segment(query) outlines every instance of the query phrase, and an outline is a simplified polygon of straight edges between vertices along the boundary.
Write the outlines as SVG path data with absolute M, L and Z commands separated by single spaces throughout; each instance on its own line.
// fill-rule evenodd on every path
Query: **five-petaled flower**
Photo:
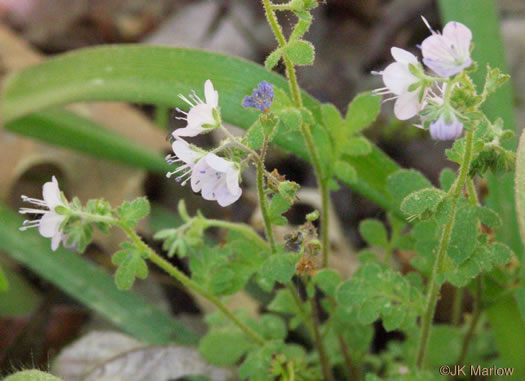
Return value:
M 413 54 L 405 50 L 393 46 L 391 53 L 396 62 L 392 63 L 386 67 L 384 71 L 376 73 L 381 75 L 384 83 L 386 87 L 375 90 L 374 94 L 381 95 L 391 94 L 394 96 L 386 100 L 395 100 L 394 111 L 395 116 L 401 120 L 406 120 L 415 116 L 422 108 L 424 99 L 423 88 L 417 85 L 421 81 L 414 73 L 414 71 L 422 71 L 421 65 Z
M 65 236 L 61 230 L 61 226 L 66 217 L 56 212 L 56 207 L 62 207 L 67 208 L 67 201 L 62 195 L 56 178 L 53 176 L 51 182 L 46 182 L 43 186 L 43 200 L 36 199 L 21 195 L 23 201 L 45 209 L 27 208 L 21 208 L 19 212 L 22 214 L 33 214 L 42 215 L 41 218 L 33 220 L 25 220 L 20 230 L 25 230 L 34 227 L 38 227 L 40 234 L 44 237 L 51 238 L 51 247 L 54 252 L 57 249 L 61 241 L 65 240 Z
M 425 18 L 422 18 L 432 33 L 432 35 L 428 37 L 422 42 L 421 47 L 424 64 L 434 71 L 438 75 L 444 77 L 449 77 L 458 73 L 472 64 L 470 53 L 470 46 L 472 38 L 472 33 L 468 27 L 458 22 L 452 21 L 446 24 L 441 34 L 432 30 Z
M 258 88 L 254 89 L 251 96 L 245 96 L 243 103 L 243 107 L 246 108 L 252 107 L 264 112 L 265 112 L 270 108 L 273 101 L 274 95 L 273 85 L 265 81 L 259 83 Z
M 223 207 L 230 205 L 239 199 L 242 193 L 242 190 L 239 185 L 239 177 L 240 171 L 239 166 L 235 163 L 224 159 L 212 153 L 209 153 L 201 159 L 195 165 L 191 177 L 191 184 L 193 192 L 201 192 L 202 196 L 205 200 L 215 200 Z
M 176 110 L 185 115 L 184 117 L 178 117 L 177 119 L 185 120 L 188 124 L 183 128 L 179 128 L 173 132 L 173 137 L 193 137 L 205 132 L 208 132 L 220 126 L 221 122 L 220 117 L 220 113 L 218 105 L 219 93 L 215 90 L 211 81 L 207 80 L 204 87 L 205 97 L 205 103 L 194 91 L 189 95 L 189 99 L 179 93 L 179 97 L 191 106 L 190 110 L 186 113 L 178 108 Z

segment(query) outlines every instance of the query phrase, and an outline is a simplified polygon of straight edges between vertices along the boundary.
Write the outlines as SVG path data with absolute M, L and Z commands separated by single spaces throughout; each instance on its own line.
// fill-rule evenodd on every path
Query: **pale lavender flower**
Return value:
M 178 111 L 186 116 L 182 117 L 178 117 L 177 119 L 185 120 L 187 123 L 186 127 L 175 130 L 172 135 L 175 137 L 193 137 L 205 132 L 211 131 L 213 129 L 219 127 L 220 123 L 218 119 L 220 114 L 218 108 L 218 100 L 219 96 L 217 91 L 215 90 L 211 81 L 208 79 L 205 83 L 205 102 L 194 91 L 189 95 L 189 99 L 179 94 L 179 97 L 191 106 L 190 110 L 187 113 L 177 108 Z
M 461 135 L 463 131 L 463 123 L 457 119 L 456 115 L 452 115 L 448 117 L 443 113 L 438 119 L 431 122 L 430 125 L 430 133 L 433 139 L 445 141 L 458 139 Z
M 424 22 L 433 34 L 428 37 L 422 42 L 421 47 L 424 64 L 434 71 L 438 75 L 444 77 L 449 77 L 458 73 L 472 64 L 470 53 L 470 46 L 472 39 L 472 33 L 468 27 L 458 22 L 452 21 L 446 24 L 441 34 L 431 29 L 427 21 L 423 18 Z
M 412 89 L 411 87 L 421 81 L 412 71 L 411 67 L 417 70 L 421 70 L 421 66 L 416 57 L 411 53 L 405 50 L 393 46 L 391 53 L 396 62 L 389 65 L 381 72 L 374 72 L 374 74 L 378 74 L 382 76 L 383 81 L 386 87 L 375 90 L 374 93 L 378 95 L 394 95 L 384 101 L 395 100 L 394 109 L 395 116 L 400 120 L 406 120 L 412 118 L 422 109 L 424 98 L 424 93 L 421 97 L 421 88 Z
M 212 153 L 209 153 L 196 163 L 191 176 L 191 184 L 193 192 L 201 192 L 202 197 L 207 200 L 215 200 L 223 207 L 230 205 L 239 199 L 242 193 L 242 190 L 239 185 L 239 176 L 240 170 L 236 163 L 226 160 Z
M 270 108 L 273 101 L 274 94 L 273 85 L 266 81 L 262 81 L 255 90 L 254 88 L 251 96 L 245 96 L 243 104 L 244 108 L 252 107 L 264 112 Z
M 53 175 L 51 182 L 46 182 L 43 186 L 43 200 L 31 198 L 21 195 L 23 201 L 45 209 L 27 208 L 22 208 L 18 211 L 22 214 L 42 214 L 41 218 L 33 220 L 25 220 L 20 230 L 25 230 L 34 227 L 38 227 L 40 234 L 46 238 L 51 238 L 51 247 L 54 252 L 66 237 L 60 229 L 62 222 L 65 220 L 66 216 L 57 213 L 56 208 L 60 206 L 67 207 L 63 198 L 56 179 Z

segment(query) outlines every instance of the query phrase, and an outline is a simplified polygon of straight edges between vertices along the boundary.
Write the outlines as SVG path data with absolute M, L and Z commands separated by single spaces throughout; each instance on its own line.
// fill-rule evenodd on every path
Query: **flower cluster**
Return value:
M 200 192 L 204 199 L 216 201 L 223 207 L 230 205 L 240 198 L 242 191 L 239 185 L 240 173 L 240 166 L 237 162 L 223 158 L 212 152 L 207 152 L 185 141 L 181 137 L 193 137 L 223 126 L 222 125 L 218 103 L 219 96 L 211 81 L 207 80 L 205 84 L 205 103 L 194 91 L 188 98 L 178 95 L 192 107 L 187 113 L 179 109 L 176 109 L 186 116 L 178 119 L 186 120 L 187 125 L 183 128 L 177 129 L 172 134 L 173 139 L 172 146 L 174 154 L 166 157 L 168 164 L 181 164 L 175 171 L 167 173 L 167 178 L 177 174 L 176 181 L 184 185 L 189 181 L 194 192 Z
M 470 47 L 472 39 L 472 33 L 466 26 L 458 22 L 450 22 L 445 25 L 442 34 L 433 30 L 423 17 L 425 23 L 431 32 L 431 36 L 427 37 L 420 46 L 423 58 L 423 64 L 438 76 L 426 75 L 424 68 L 415 55 L 405 50 L 393 47 L 391 52 L 395 62 L 387 66 L 383 71 L 374 73 L 382 76 L 385 87 L 375 90 L 376 95 L 392 95 L 384 101 L 395 100 L 394 111 L 395 116 L 401 120 L 407 120 L 419 115 L 423 121 L 419 127 L 429 127 L 430 133 L 433 138 L 439 140 L 451 140 L 459 138 L 464 130 L 460 114 L 450 105 L 450 94 L 454 87 L 459 85 L 453 77 L 473 64 L 470 55 Z

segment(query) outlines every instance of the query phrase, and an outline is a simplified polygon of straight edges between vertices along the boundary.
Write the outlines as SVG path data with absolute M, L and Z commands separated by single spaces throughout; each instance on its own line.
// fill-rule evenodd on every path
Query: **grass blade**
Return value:
M 225 121 L 247 129 L 258 115 L 241 107 L 243 94 L 250 94 L 260 81 L 268 80 L 278 87 L 288 89 L 287 82 L 282 76 L 266 71 L 262 66 L 237 58 L 197 50 L 137 45 L 125 45 L 84 49 L 55 57 L 45 62 L 9 75 L 5 83 L 2 101 L 2 115 L 5 122 L 12 122 L 24 116 L 53 107 L 81 101 L 119 101 L 185 107 L 178 94 L 187 94 L 193 89 L 200 92 L 206 79 L 211 78 L 220 93 L 221 112 Z M 391 207 L 390 198 L 384 187 L 386 176 L 397 169 L 397 165 L 376 148 L 366 157 L 350 157 L 344 158 L 358 170 L 359 179 L 355 184 L 344 178 L 340 178 L 366 197 L 386 208 Z M 301 136 L 289 136 L 277 140 L 278 144 L 303 158 L 308 158 Z M 71 133 L 76 127 L 72 116 L 61 115 L 59 122 Z M 18 125 L 17 132 L 26 135 L 37 134 L 30 131 L 36 125 L 25 122 Z M 305 104 L 317 114 L 320 103 L 304 93 Z M 56 137 L 45 136 L 45 127 L 38 134 L 38 138 L 52 139 L 56 141 Z M 150 165 L 160 170 L 160 166 L 150 161 Z M 132 155 L 119 154 L 119 158 Z M 68 144 L 65 138 L 60 143 Z M 12 130 L 14 124 L 8 124 Z
M 165 343 L 174 342 L 184 344 L 195 344 L 198 339 L 197 335 L 187 329 L 184 325 L 165 313 L 159 310 L 132 292 L 122 292 L 118 291 L 111 276 L 77 254 L 62 248 L 53 253 L 50 249 L 50 240 L 41 237 L 36 230 L 22 232 L 18 230 L 22 223 L 22 218 L 5 206 L 0 204 L 0 248 L 13 258 L 44 278 L 53 283 L 71 296 L 98 313 L 126 332 L 141 340 L 151 343 Z

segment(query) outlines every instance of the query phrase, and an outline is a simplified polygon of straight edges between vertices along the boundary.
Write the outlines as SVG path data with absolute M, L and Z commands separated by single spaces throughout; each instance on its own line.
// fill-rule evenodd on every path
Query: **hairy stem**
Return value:
M 425 360 L 431 328 L 437 302 L 440 292 L 440 287 L 436 278 L 441 270 L 446 257 L 451 235 L 455 220 L 458 202 L 462 191 L 466 182 L 472 158 L 473 142 L 473 131 L 469 130 L 466 135 L 466 143 L 464 157 L 459 174 L 453 187 L 451 212 L 448 221 L 443 230 L 439 244 L 437 254 L 429 284 L 427 293 L 425 310 L 421 324 L 421 332 L 416 360 L 416 366 L 420 369 L 424 369 Z
M 256 180 L 257 186 L 257 190 L 259 201 L 264 223 L 265 231 L 266 238 L 270 244 L 272 254 L 276 254 L 277 250 L 273 234 L 272 227 L 269 215 L 269 211 L 268 200 L 265 192 L 264 183 L 264 165 L 262 160 L 257 160 L 256 164 L 257 168 Z
M 184 286 L 192 290 L 212 303 L 228 318 L 236 325 L 249 337 L 258 344 L 265 345 L 265 340 L 256 332 L 237 318 L 217 297 L 211 294 L 197 283 L 188 277 L 169 262 L 164 259 L 148 246 L 134 230 L 116 218 L 108 216 L 102 216 L 84 212 L 75 212 L 74 215 L 88 220 L 92 222 L 102 222 L 117 226 L 123 230 L 138 248 L 148 255 L 148 259 L 178 281 Z
M 483 281 L 481 276 L 478 276 L 476 280 L 476 294 L 474 300 L 474 305 L 471 319 L 469 325 L 468 330 L 465 336 L 463 341 L 461 353 L 457 364 L 464 364 L 469 349 L 470 343 L 474 335 L 482 310 L 481 306 L 481 302 L 483 290 Z
M 139 248 L 148 254 L 148 259 L 182 284 L 208 300 L 213 304 L 229 319 L 244 332 L 247 336 L 260 345 L 264 345 L 265 341 L 259 334 L 240 320 L 215 296 L 211 294 L 197 283 L 188 277 L 169 262 L 163 258 L 147 245 L 142 240 L 135 231 L 124 224 L 118 222 L 117 224 L 129 237 L 135 244 Z
M 453 302 L 452 313 L 452 320 L 451 318 L 452 325 L 457 326 L 459 325 L 461 319 L 461 315 L 463 304 L 464 288 L 456 288 Z
M 329 216 L 329 196 L 328 181 L 324 178 L 319 154 L 315 146 L 315 142 L 308 124 L 302 122 L 301 127 L 301 131 L 315 170 L 318 184 L 321 194 L 322 201 L 321 222 L 321 232 L 323 263 L 323 267 L 327 266 L 330 252 L 330 248 L 328 232 L 329 228 L 328 224 Z M 290 90 L 294 103 L 297 108 L 303 108 L 303 103 L 301 93 L 293 63 L 284 51 L 283 57 Z M 284 48 L 287 44 L 285 37 L 275 15 L 273 6 L 269 0 L 262 0 L 267 20 L 278 43 L 280 48 Z
M 314 341 L 318 351 L 322 370 L 324 378 L 324 380 L 332 380 L 333 378 L 332 371 L 326 353 L 324 346 L 324 343 L 320 334 L 318 320 L 317 316 L 318 316 L 317 306 L 314 298 L 310 297 L 309 299 L 311 307 L 311 318 L 312 326 Z

